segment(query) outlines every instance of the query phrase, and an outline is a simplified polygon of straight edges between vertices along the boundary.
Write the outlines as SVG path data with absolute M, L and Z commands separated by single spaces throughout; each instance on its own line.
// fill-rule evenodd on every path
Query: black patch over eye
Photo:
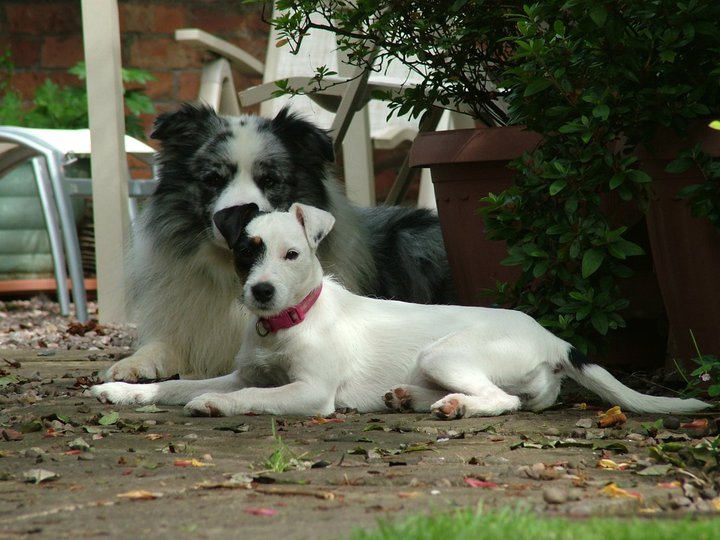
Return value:
M 256 176 L 254 180 L 256 185 L 261 189 L 266 188 L 276 183 L 277 183 L 275 178 L 273 175 L 265 173 L 260 175 Z
M 245 273 L 249 271 L 256 262 L 263 257 L 265 250 L 265 245 L 259 237 L 246 238 L 232 248 L 233 250 L 236 269 L 241 273 Z
M 226 182 L 226 178 L 218 172 L 212 172 L 205 175 L 204 180 L 205 184 L 212 186 L 222 186 Z
M 285 256 L 285 260 L 294 260 L 298 258 L 299 256 L 299 252 L 295 250 L 291 249 L 289 250 L 288 250 Z

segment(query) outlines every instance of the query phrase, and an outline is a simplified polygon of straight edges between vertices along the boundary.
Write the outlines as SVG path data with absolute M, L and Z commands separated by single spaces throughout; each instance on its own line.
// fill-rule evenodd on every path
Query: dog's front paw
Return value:
M 131 356 L 120 360 L 111 366 L 103 376 L 105 381 L 114 381 L 137 382 L 143 380 L 154 380 L 171 376 L 178 372 L 172 351 L 160 342 L 153 342 L 143 346 Z
M 439 419 L 448 420 L 462 418 L 465 414 L 466 408 L 464 403 L 465 395 L 463 394 L 450 394 L 431 405 L 431 413 Z
M 222 394 L 208 393 L 196 397 L 186 404 L 184 408 L 186 413 L 192 416 L 209 416 L 213 417 L 226 416 L 230 416 L 242 413 L 237 408 L 233 400 Z
M 145 404 L 152 403 L 154 396 L 150 385 L 139 385 L 120 382 L 114 382 L 92 386 L 90 391 L 93 396 L 103 403 L 109 403 L 122 405 Z
M 412 396 L 409 390 L 402 387 L 398 387 L 386 393 L 383 398 L 386 406 L 392 410 L 399 412 L 409 412 L 413 410 L 412 405 Z

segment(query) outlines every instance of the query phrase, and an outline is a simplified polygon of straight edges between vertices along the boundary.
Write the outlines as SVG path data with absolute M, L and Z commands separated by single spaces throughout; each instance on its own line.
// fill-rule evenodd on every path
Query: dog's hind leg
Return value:
M 421 376 L 428 381 L 428 386 L 444 389 L 443 397 L 430 404 L 430 411 L 441 419 L 459 418 L 465 416 L 493 416 L 517 410 L 521 407 L 521 401 L 519 397 L 506 392 L 491 380 L 483 368 L 483 350 L 476 350 L 469 346 L 461 331 L 442 338 L 421 352 L 418 359 L 418 365 Z

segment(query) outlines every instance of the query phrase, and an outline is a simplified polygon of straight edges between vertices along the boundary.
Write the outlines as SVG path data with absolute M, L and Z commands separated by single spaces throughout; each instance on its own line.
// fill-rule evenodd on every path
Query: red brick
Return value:
M 200 71 L 194 70 L 196 71 L 186 71 L 180 72 L 178 79 L 177 98 L 182 101 L 195 101 L 198 99 L 200 86 L 201 75 Z
M 192 9 L 190 24 L 213 34 L 221 34 L 226 33 L 232 35 L 237 35 L 257 28 L 257 24 L 263 24 L 260 20 L 260 11 L 257 6 L 247 6 L 240 3 L 232 3 L 230 4 L 218 4 Z
M 152 32 L 154 28 L 154 13 L 149 3 L 143 4 L 134 4 L 124 3 L 118 5 L 120 28 L 122 32 Z
M 156 80 L 150 81 L 145 85 L 145 91 L 152 100 L 164 100 L 173 98 L 173 86 L 174 78 L 172 73 L 168 72 L 156 72 L 158 71 L 152 73 Z
M 148 69 L 165 68 L 177 68 L 198 67 L 200 63 L 200 50 L 182 45 L 169 38 L 150 38 L 135 39 L 130 45 L 130 57 L 127 65 Z
M 10 87 L 19 93 L 23 99 L 31 99 L 34 95 L 36 87 L 44 83 L 45 79 L 48 78 L 46 74 L 32 71 L 34 72 L 25 72 L 15 73 L 10 79 Z
M 184 8 L 180 6 L 154 6 L 154 28 L 156 32 L 174 34 L 175 29 L 186 27 L 187 25 L 187 19 Z
M 83 60 L 84 56 L 82 36 L 71 36 L 67 37 L 47 37 L 44 42 L 42 48 L 42 66 L 49 68 L 68 68 L 73 66 L 78 62 Z
M 6 50 L 10 50 L 10 57 L 13 64 L 16 68 L 22 68 L 33 67 L 39 62 L 40 56 L 41 42 L 38 38 L 30 37 L 24 37 L 11 34 L 9 38 L 0 38 L 0 55 Z
M 5 7 L 9 30 L 13 32 L 36 34 L 52 34 L 78 32 L 82 32 L 82 23 L 80 7 L 80 2 L 76 0 L 60 0 L 52 3 L 40 2 L 26 2 L 9 4 Z

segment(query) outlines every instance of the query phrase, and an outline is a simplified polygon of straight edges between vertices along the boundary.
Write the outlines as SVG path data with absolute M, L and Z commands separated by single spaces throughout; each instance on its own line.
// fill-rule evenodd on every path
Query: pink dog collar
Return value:
M 298 304 L 270 317 L 263 317 L 259 318 L 256 324 L 256 330 L 259 335 L 264 337 L 270 333 L 274 333 L 280 330 L 289 328 L 299 324 L 303 321 L 307 313 L 316 302 L 322 290 L 322 282 L 317 288 L 312 291 Z

